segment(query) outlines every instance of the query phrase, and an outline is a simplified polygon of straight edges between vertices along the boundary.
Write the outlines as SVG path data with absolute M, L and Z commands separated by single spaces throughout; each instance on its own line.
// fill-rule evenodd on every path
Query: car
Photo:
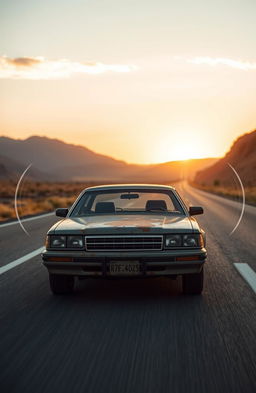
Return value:
M 42 254 L 43 264 L 48 269 L 50 286 L 53 294 L 71 293 L 74 289 L 76 277 L 81 278 L 104 278 L 109 279 L 159 277 L 165 277 L 176 278 L 182 275 L 182 286 L 184 294 L 201 294 L 203 288 L 204 274 L 203 270 L 207 255 L 205 244 L 206 240 L 204 231 L 193 216 L 203 213 L 203 208 L 196 206 L 187 207 L 174 187 L 163 185 L 131 184 L 117 184 L 111 185 L 89 187 L 81 193 L 70 209 L 66 208 L 60 208 L 56 210 L 56 215 L 63 218 L 52 226 L 47 234 L 45 249 Z

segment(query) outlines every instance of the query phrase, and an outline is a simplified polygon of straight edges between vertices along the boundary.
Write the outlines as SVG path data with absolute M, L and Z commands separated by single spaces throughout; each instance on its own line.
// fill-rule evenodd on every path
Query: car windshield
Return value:
M 158 213 L 185 214 L 183 209 L 175 194 L 170 190 L 140 190 L 136 189 L 130 190 L 98 190 L 88 191 L 83 194 L 71 212 L 71 216 L 79 217 L 80 216 L 100 214 L 137 213 L 146 213 L 151 214 Z

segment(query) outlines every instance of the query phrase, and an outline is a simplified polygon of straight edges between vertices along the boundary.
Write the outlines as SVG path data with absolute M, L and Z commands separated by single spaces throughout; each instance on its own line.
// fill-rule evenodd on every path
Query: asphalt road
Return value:
M 193 393 L 229 392 L 256 393 L 256 296 L 252 289 L 235 268 L 234 263 L 246 263 L 256 272 L 255 243 L 255 230 L 256 208 L 247 206 L 241 223 L 233 235 L 229 236 L 239 217 L 241 206 L 237 203 L 193 189 L 184 184 L 180 189 L 182 196 L 192 205 L 203 205 L 206 214 L 197 218 L 207 233 L 208 260 L 205 269 L 205 289 L 202 296 L 183 296 L 181 292 L 181 282 L 166 279 L 130 280 L 113 281 L 87 280 L 80 282 L 73 296 L 54 297 L 49 290 L 47 273 L 38 256 L 0 275 L 0 389 L 1 393 L 49 393 L 54 392 L 117 393 Z M 46 231 L 56 218 L 52 216 L 23 223 L 31 237 L 26 236 L 17 224 L 0 228 L 1 267 L 40 247 L 43 243 Z

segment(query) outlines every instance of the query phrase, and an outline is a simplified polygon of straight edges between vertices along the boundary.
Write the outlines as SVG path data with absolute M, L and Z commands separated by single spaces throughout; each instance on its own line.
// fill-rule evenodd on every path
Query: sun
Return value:
M 155 151 L 156 152 L 155 156 L 158 162 L 163 162 L 181 160 L 187 160 L 195 158 L 203 158 L 207 157 L 207 153 L 209 155 L 205 139 L 202 138 L 201 135 L 194 132 L 184 131 L 178 130 L 175 132 L 171 132 L 168 136 L 165 141 L 162 141 L 156 146 Z
M 204 142 L 200 141 L 201 142 L 197 142 L 193 140 L 194 141 L 184 141 L 180 144 L 176 143 L 178 144 L 172 149 L 172 160 L 186 160 L 203 158 L 207 157 L 207 153 L 206 148 L 204 144 Z

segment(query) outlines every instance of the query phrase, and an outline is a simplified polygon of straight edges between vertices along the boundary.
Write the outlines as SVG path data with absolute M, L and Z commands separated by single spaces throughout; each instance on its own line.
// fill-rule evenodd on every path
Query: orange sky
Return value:
M 204 0 L 193 2 L 186 0 L 174 5 L 165 0 L 152 4 L 143 0 L 139 4 L 131 2 L 121 4 L 115 0 L 88 2 L 78 1 L 74 8 L 72 1 L 62 0 L 61 17 L 59 19 L 60 6 L 49 0 L 43 2 L 25 0 L 21 3 L 13 0 L 12 6 L 7 4 L 1 5 L 0 58 L 0 134 L 16 138 L 23 138 L 33 135 L 44 135 L 83 145 L 97 152 L 130 162 L 145 163 L 223 155 L 236 137 L 256 127 L 255 111 L 256 93 L 255 23 L 256 3 L 249 0 L 232 2 L 232 10 L 227 2 Z

